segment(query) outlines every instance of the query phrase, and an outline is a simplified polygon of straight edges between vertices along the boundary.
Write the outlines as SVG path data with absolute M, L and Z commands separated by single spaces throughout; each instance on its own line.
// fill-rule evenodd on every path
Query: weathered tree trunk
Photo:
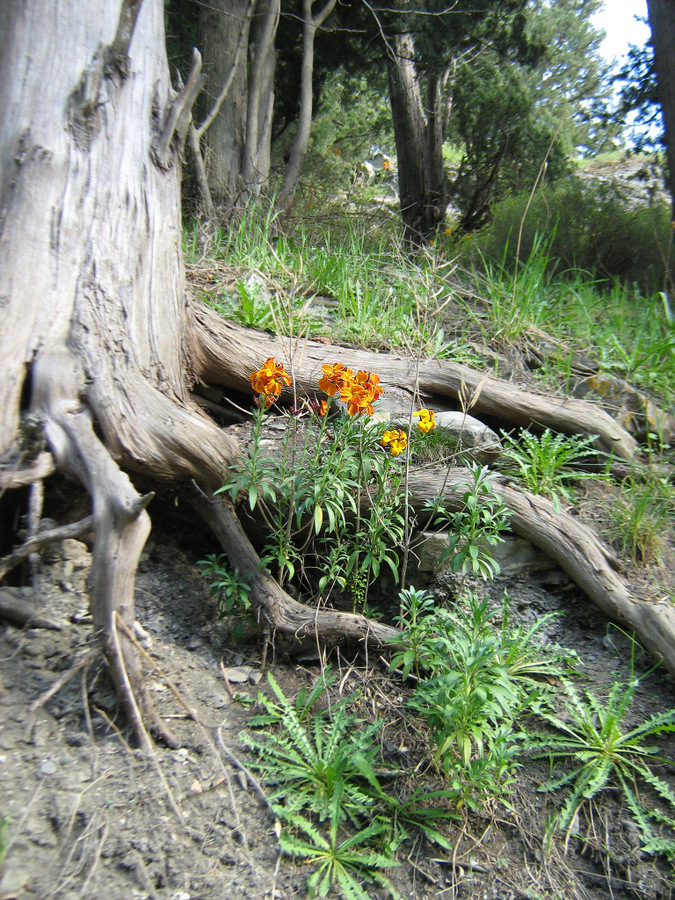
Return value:
M 431 238 L 444 218 L 447 204 L 446 182 L 442 154 L 443 133 L 442 78 L 433 75 L 428 78 L 427 103 L 425 107 L 415 62 L 413 35 L 403 34 L 396 36 L 394 44 L 396 59 L 388 59 L 389 85 L 397 156 L 401 213 L 404 225 L 404 238 L 408 244 L 419 244 Z
M 140 497 L 124 469 L 158 480 L 193 483 L 208 497 L 219 484 L 238 447 L 189 400 L 193 358 L 201 359 L 200 332 L 186 299 L 181 254 L 179 164 L 194 89 L 175 96 L 170 86 L 164 41 L 162 0 L 89 0 L 86 11 L 79 0 L 45 6 L 40 0 L 0 5 L 0 351 L 4 376 L 0 385 L 0 482 L 9 488 L 44 478 L 54 469 L 38 443 L 32 457 L 24 451 L 38 418 L 57 468 L 81 480 L 92 497 L 94 540 L 90 608 L 119 692 L 141 745 L 149 747 L 147 727 L 171 742 L 144 689 L 141 667 L 129 635 L 134 623 L 134 583 L 138 560 L 151 525 L 145 508 L 152 496 Z M 216 504 L 212 522 L 235 566 L 241 560 L 256 573 L 259 561 L 239 528 L 228 502 Z M 294 630 L 301 624 L 296 603 L 264 577 L 256 593 L 272 626 Z M 381 641 L 364 618 L 345 618 L 346 632 Z M 341 613 L 334 613 L 326 628 L 340 629 Z M 304 620 L 316 624 L 313 611 Z
M 647 4 L 649 21 L 654 49 L 654 60 L 656 69 L 658 98 L 661 105 L 664 123 L 668 177 L 673 213 L 673 221 L 675 221 L 675 3 L 671 0 L 648 0 Z
M 298 128 L 280 190 L 275 202 L 276 208 L 282 212 L 290 206 L 296 191 L 303 163 L 308 149 L 312 116 L 313 90 L 314 50 L 316 33 L 333 11 L 338 0 L 329 0 L 317 15 L 312 14 L 313 0 L 303 0 L 303 50 L 300 92 L 300 106 Z
M 274 45 L 280 10 L 280 0 L 215 0 L 200 7 L 200 39 L 207 77 L 206 88 L 203 104 L 205 117 L 219 98 L 224 85 L 229 83 L 227 94 L 220 102 L 217 113 L 207 127 L 197 129 L 205 144 L 206 176 L 213 203 L 228 210 L 254 196 L 269 180 L 272 114 L 276 60 Z M 242 42 L 247 52 L 239 52 Z

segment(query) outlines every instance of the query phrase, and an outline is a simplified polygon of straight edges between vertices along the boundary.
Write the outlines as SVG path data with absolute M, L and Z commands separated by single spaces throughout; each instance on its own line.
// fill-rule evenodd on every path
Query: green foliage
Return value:
M 383 429 L 369 426 L 363 416 L 349 417 L 342 413 L 288 418 L 279 453 L 261 452 L 261 443 L 264 408 L 258 407 L 254 413 L 254 427 L 247 451 L 233 467 L 221 490 L 229 492 L 234 500 L 243 493 L 251 510 L 259 509 L 268 528 L 269 538 L 262 555 L 263 561 L 278 568 L 280 582 L 299 576 L 311 590 L 309 579 L 310 558 L 314 560 L 319 590 L 323 592 L 351 587 L 354 600 L 363 609 L 367 602 L 369 585 L 385 565 L 397 580 L 399 561 L 397 549 L 404 537 L 401 488 L 401 463 L 383 450 L 379 443 Z M 360 499 L 368 496 L 368 508 L 363 512 Z
M 335 678 L 327 671 L 309 692 L 304 688 L 293 703 L 288 700 L 272 675 L 267 678 L 276 698 L 270 701 L 260 693 L 259 702 L 265 711 L 254 717 L 242 738 L 253 754 L 251 766 L 261 772 L 272 790 L 268 800 L 284 826 L 279 839 L 282 850 L 289 855 L 309 862 L 315 868 L 308 881 L 310 896 L 325 897 L 332 887 L 346 897 L 367 900 L 369 895 L 364 885 L 374 884 L 387 890 L 394 897 L 398 896 L 382 871 L 398 864 L 394 858 L 395 849 L 408 835 L 407 828 L 421 829 L 429 839 L 448 849 L 451 845 L 434 824 L 452 815 L 445 809 L 429 809 L 428 800 L 447 799 L 443 791 L 428 796 L 419 791 L 406 798 L 399 799 L 383 789 L 375 769 L 381 723 L 377 720 L 365 726 L 348 710 L 346 701 L 330 704 L 325 712 L 313 712 L 314 708 Z
M 498 54 L 484 52 L 461 67 L 453 91 L 451 122 L 455 139 L 463 142 L 465 153 L 454 186 L 453 200 L 461 212 L 460 227 L 461 231 L 473 231 L 489 221 L 491 206 L 509 190 L 522 190 L 531 187 L 547 154 L 549 167 L 554 178 L 566 170 L 565 154 L 557 135 L 555 117 L 547 110 L 536 108 L 534 94 L 528 85 L 527 70 L 519 65 L 504 66 Z
M 536 435 L 527 430 L 521 430 L 517 440 L 502 431 L 504 448 L 501 459 L 505 462 L 503 470 L 515 476 L 534 494 L 541 494 L 552 498 L 556 511 L 560 511 L 560 499 L 573 500 L 572 495 L 567 486 L 568 482 L 576 479 L 595 476 L 574 469 L 574 465 L 598 454 L 593 448 L 594 438 L 556 434 L 547 428 L 540 435 Z
M 391 668 L 401 668 L 404 677 L 415 667 L 422 677 L 410 705 L 422 715 L 429 729 L 435 762 L 444 774 L 456 805 L 478 806 L 488 798 L 506 798 L 513 783 L 520 753 L 519 746 L 522 736 L 516 722 L 525 712 L 534 708 L 550 690 L 543 678 L 560 675 L 564 667 L 564 653 L 555 646 L 543 647 L 537 639 L 538 634 L 550 617 L 544 617 L 528 629 L 511 627 L 508 612 L 508 596 L 504 598 L 501 630 L 492 622 L 500 610 L 490 608 L 488 599 L 480 600 L 469 594 L 464 605 L 451 610 L 434 608 L 429 595 L 412 590 L 401 595 L 402 609 L 403 648 L 393 659 Z
M 0 814 L 0 870 L 1 870 L 8 850 L 10 841 L 9 842 L 10 819 Z
M 463 507 L 455 512 L 449 511 L 437 500 L 426 504 L 437 524 L 450 526 L 449 546 L 441 555 L 440 562 L 450 558 L 452 571 L 479 575 L 486 580 L 492 578 L 500 569 L 489 548 L 500 544 L 502 533 L 507 530 L 510 512 L 502 502 L 494 488 L 493 476 L 488 467 L 472 462 L 467 466 L 471 482 L 462 496 Z M 457 485 L 453 485 L 451 492 L 457 491 Z
M 384 828 L 378 821 L 339 842 L 337 826 L 332 823 L 328 835 L 323 834 L 306 816 L 295 814 L 288 818 L 293 831 L 282 831 L 279 841 L 282 851 L 291 857 L 305 860 L 316 867 L 307 884 L 310 897 L 326 897 L 332 888 L 338 890 L 346 900 L 369 900 L 369 895 L 364 885 L 374 884 L 385 889 L 395 900 L 400 896 L 380 870 L 398 865 L 389 854 L 378 851 L 372 847 L 372 841 L 382 836 Z
M 279 815 L 283 817 L 282 803 L 289 802 L 294 813 L 304 810 L 315 813 L 321 822 L 331 819 L 341 822 L 347 819 L 356 824 L 368 815 L 372 802 L 359 786 L 360 771 L 355 762 L 356 755 L 370 763 L 377 751 L 376 737 L 380 728 L 379 722 L 356 726 L 355 717 L 349 713 L 344 702 L 332 706 L 329 718 L 319 713 L 311 716 L 311 709 L 333 679 L 319 680 L 309 694 L 301 692 L 295 703 L 291 703 L 285 696 L 273 676 L 269 673 L 268 681 L 277 698 L 276 702 L 268 700 L 261 693 L 258 699 L 266 712 L 253 718 L 249 724 L 251 728 L 265 728 L 264 732 L 243 734 L 242 739 L 254 753 L 254 767 L 265 775 L 266 780 L 274 789 L 268 800 L 276 809 L 279 805 Z M 277 731 L 269 726 L 279 726 Z
M 647 564 L 658 560 L 666 535 L 671 530 L 675 513 L 675 493 L 673 487 L 666 478 L 655 475 L 636 474 L 623 481 L 619 496 L 611 500 L 607 507 L 610 522 L 609 527 L 610 538 L 624 553 L 628 553 L 633 560 Z
M 240 574 L 237 568 L 231 569 L 224 554 L 208 554 L 206 558 L 197 562 L 202 568 L 202 576 L 211 580 L 210 589 L 211 596 L 215 597 L 220 617 L 233 615 L 247 616 L 251 614 L 252 606 L 250 598 L 251 583 L 248 576 Z
M 529 743 L 538 756 L 549 756 L 552 766 L 556 761 L 565 760 L 573 766 L 563 773 L 554 772 L 550 780 L 541 790 L 554 791 L 570 785 L 570 792 L 556 820 L 558 828 L 565 830 L 570 828 L 577 813 L 585 801 L 591 800 L 611 785 L 620 787 L 640 833 L 645 851 L 663 853 L 675 861 L 675 796 L 673 786 L 653 772 L 653 764 L 662 761 L 657 755 L 657 747 L 644 742 L 665 732 L 675 732 L 675 710 L 671 709 L 652 716 L 635 727 L 627 727 L 623 722 L 631 708 L 638 681 L 634 679 L 626 683 L 614 682 L 606 697 L 601 698 L 587 690 L 583 695 L 566 680 L 561 681 L 566 700 L 564 716 L 542 707 L 538 715 L 555 730 L 555 734 L 529 735 Z M 639 794 L 639 786 L 650 788 L 665 808 L 659 810 L 646 807 L 644 795 Z M 663 834 L 655 833 L 653 822 L 662 826 Z
M 477 237 L 477 247 L 488 260 L 499 263 L 506 261 L 513 268 L 513 253 L 509 259 L 506 248 L 513 247 L 522 225 L 520 263 L 528 259 L 541 233 L 555 234 L 549 249 L 549 257 L 569 272 L 570 281 L 581 272 L 591 273 L 587 279 L 618 280 L 627 285 L 637 284 L 647 293 L 663 288 L 668 266 L 672 269 L 675 253 L 672 236 L 670 207 L 666 202 L 656 201 L 651 205 L 631 204 L 613 182 L 577 174 L 549 183 L 538 190 L 530 202 L 530 188 L 507 198 L 494 206 L 490 228 Z M 466 247 L 462 256 L 470 255 Z M 650 166 L 646 158 L 645 171 Z

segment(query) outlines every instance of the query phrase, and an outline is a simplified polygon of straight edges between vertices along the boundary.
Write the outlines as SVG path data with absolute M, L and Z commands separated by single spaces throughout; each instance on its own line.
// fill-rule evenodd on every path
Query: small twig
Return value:
M 118 624 L 127 637 L 139 652 L 160 676 L 167 686 L 184 709 L 190 719 L 197 722 L 197 714 L 187 703 L 171 680 L 156 662 L 143 647 L 126 623 L 117 613 Z
M 101 836 L 97 844 L 93 862 L 89 868 L 88 874 L 83 883 L 79 893 L 79 897 L 85 897 L 90 882 L 100 861 L 102 852 L 108 833 L 109 826 L 107 822 L 104 822 L 101 830 L 102 832 Z
M 21 546 L 12 551 L 12 553 L 0 559 L 0 580 L 13 568 L 45 545 L 71 538 L 79 538 L 93 529 L 93 516 L 89 516 L 76 522 L 67 525 L 45 530 L 29 537 Z
M 235 755 L 224 743 L 222 738 L 221 727 L 219 726 L 216 732 L 218 743 L 221 749 L 236 768 L 243 773 L 266 807 L 270 812 L 276 821 L 278 817 L 272 807 L 260 784 L 250 771 Z
M 43 451 L 25 467 L 20 465 L 20 460 L 17 465 L 9 467 L 0 466 L 0 491 L 27 486 L 37 481 L 42 480 L 55 472 L 55 462 L 51 453 Z
M 53 696 L 80 670 L 88 666 L 91 662 L 100 652 L 98 648 L 94 648 L 89 650 L 69 669 L 65 672 L 53 683 L 51 687 L 37 698 L 29 707 L 29 713 L 33 714 L 47 702 Z
M 139 740 L 142 750 L 154 756 L 152 742 L 148 734 L 129 679 L 117 631 L 117 623 L 122 621 L 116 609 L 113 613 L 112 629 L 110 629 L 120 674 L 122 680 L 127 701 L 127 709 L 133 730 Z

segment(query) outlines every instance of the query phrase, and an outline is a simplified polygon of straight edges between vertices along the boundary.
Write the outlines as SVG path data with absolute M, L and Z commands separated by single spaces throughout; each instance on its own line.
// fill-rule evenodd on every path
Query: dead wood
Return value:
M 13 623 L 22 627 L 40 628 L 59 631 L 63 628 L 60 623 L 43 616 L 38 605 L 15 593 L 16 589 L 1 587 L 0 592 L 0 618 Z
M 249 375 L 270 355 L 282 360 L 293 375 L 296 390 L 311 397 L 317 394 L 322 365 L 340 360 L 354 368 L 378 372 L 384 387 L 404 393 L 411 401 L 438 402 L 441 406 L 445 397 L 458 402 L 461 395 L 471 396 L 483 385 L 471 410 L 472 414 L 493 416 L 507 423 L 551 429 L 568 434 L 597 435 L 603 449 L 625 460 L 633 459 L 637 446 L 635 439 L 602 409 L 588 401 L 564 398 L 533 392 L 464 365 L 446 360 L 417 362 L 409 357 L 327 345 L 317 341 L 293 339 L 284 340 L 225 321 L 219 314 L 197 301 L 194 307 L 195 328 L 199 328 L 195 362 L 198 376 L 204 380 L 250 393 Z M 414 397 L 416 381 L 419 397 Z M 288 389 L 284 399 L 292 399 Z
M 0 491 L 28 486 L 47 477 L 55 471 L 53 456 L 47 452 L 42 452 L 36 458 L 25 464 L 0 466 Z
M 0 560 L 0 580 L 2 580 L 9 571 L 42 547 L 71 538 L 78 538 L 92 531 L 93 517 L 89 516 L 81 520 L 64 526 L 42 531 L 33 536 Z

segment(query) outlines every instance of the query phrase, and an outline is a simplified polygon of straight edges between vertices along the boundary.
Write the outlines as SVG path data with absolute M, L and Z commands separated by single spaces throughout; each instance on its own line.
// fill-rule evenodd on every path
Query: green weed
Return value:
M 450 558 L 452 571 L 479 575 L 486 580 L 492 578 L 501 569 L 489 549 L 502 541 L 501 535 L 508 529 L 509 511 L 494 490 L 493 477 L 488 467 L 472 462 L 467 466 L 472 483 L 462 496 L 463 507 L 455 512 L 449 511 L 437 500 L 428 502 L 427 508 L 437 525 L 450 526 L 449 545 L 441 555 L 440 562 Z M 454 484 L 451 493 L 458 488 Z
M 526 430 L 521 431 L 517 440 L 502 431 L 503 442 L 502 467 L 505 472 L 513 475 L 533 493 L 548 496 L 553 500 L 556 511 L 560 512 L 560 499 L 573 500 L 567 485 L 570 481 L 597 476 L 574 469 L 580 462 L 597 455 L 597 451 L 593 448 L 594 438 L 556 434 L 547 428 L 538 436 Z
M 399 668 L 405 678 L 414 668 L 418 674 L 419 685 L 410 704 L 424 719 L 429 729 L 435 761 L 445 776 L 455 804 L 476 807 L 489 798 L 506 799 L 512 785 L 519 762 L 522 734 L 516 724 L 519 718 L 533 709 L 550 691 L 546 678 L 559 675 L 565 668 L 565 655 L 559 647 L 542 645 L 537 636 L 550 617 L 545 617 L 529 628 L 512 628 L 508 613 L 508 596 L 504 598 L 501 629 L 494 622 L 500 609 L 490 607 L 487 599 L 480 600 L 469 594 L 464 603 L 451 610 L 434 608 L 430 595 L 411 589 L 401 594 L 403 647 L 392 659 L 392 668 Z
M 539 716 L 556 730 L 554 734 L 529 736 L 529 747 L 537 749 L 536 756 L 548 756 L 552 765 L 561 760 L 571 764 L 571 768 L 562 774 L 554 773 L 548 783 L 539 790 L 550 792 L 569 786 L 570 792 L 556 820 L 559 829 L 568 831 L 583 804 L 597 796 L 611 785 L 620 787 L 642 837 L 645 852 L 663 852 L 671 859 L 675 859 L 675 794 L 672 786 L 653 772 L 653 764 L 662 761 L 658 756 L 656 747 L 644 742 L 665 732 L 675 732 L 675 709 L 653 715 L 635 727 L 627 728 L 623 722 L 631 707 L 638 681 L 634 679 L 626 683 L 615 682 L 604 699 L 586 690 L 583 695 L 566 680 L 561 681 L 566 700 L 566 715 L 560 716 L 543 707 L 538 710 Z M 670 813 L 646 807 L 639 791 L 640 786 L 652 789 Z M 667 836 L 657 834 L 652 826 L 655 821 L 666 828 Z
M 609 517 L 609 535 L 612 542 L 635 561 L 645 565 L 658 560 L 664 544 L 665 536 L 671 528 L 675 509 L 675 492 L 667 479 L 656 476 L 649 477 L 631 476 L 622 483 L 619 495 L 611 500 L 607 509 Z
M 240 574 L 237 568 L 233 569 L 228 565 L 225 554 L 209 554 L 205 559 L 198 562 L 202 569 L 202 576 L 211 580 L 210 587 L 210 593 L 216 600 L 220 617 L 236 614 L 246 616 L 250 615 L 252 607 L 250 598 L 251 584 L 250 579 L 245 575 Z

